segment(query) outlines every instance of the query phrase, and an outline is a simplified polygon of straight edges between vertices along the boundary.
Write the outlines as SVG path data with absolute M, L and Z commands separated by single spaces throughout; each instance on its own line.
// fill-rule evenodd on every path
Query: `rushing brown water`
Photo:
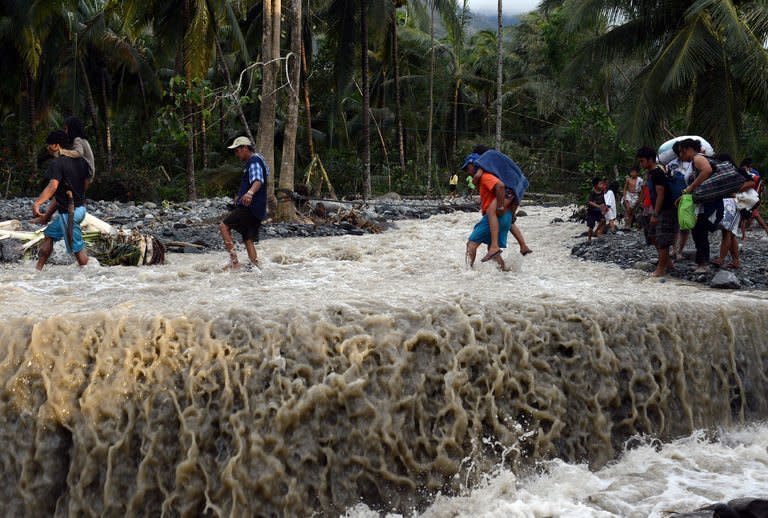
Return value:
M 641 433 L 670 439 L 706 427 L 768 417 L 767 303 L 759 297 L 707 293 L 684 284 L 659 284 L 609 266 L 585 265 L 565 256 L 556 239 L 567 240 L 574 228 L 548 233 L 551 209 L 538 216 L 525 222 L 537 251 L 520 272 L 500 273 L 487 266 L 468 273 L 461 264 L 461 241 L 472 217 L 456 216 L 403 224 L 403 230 L 354 242 L 345 239 L 290 242 L 294 255 L 284 254 L 285 243 L 265 243 L 263 273 L 213 274 L 221 258 L 186 258 L 176 265 L 145 270 L 56 267 L 37 277 L 23 269 L 2 271 L 4 320 L 0 326 L 0 460 L 0 507 L 4 515 L 210 515 L 231 516 L 336 515 L 361 502 L 374 509 L 408 512 L 425 508 L 437 493 L 455 494 L 501 464 L 517 472 L 551 456 L 601 466 L 617 454 L 628 437 Z M 423 257 L 435 242 L 420 239 L 422 233 L 445 236 L 457 243 L 455 257 L 442 265 Z M 601 290 L 609 276 L 617 289 Z M 386 273 L 400 260 L 402 268 Z

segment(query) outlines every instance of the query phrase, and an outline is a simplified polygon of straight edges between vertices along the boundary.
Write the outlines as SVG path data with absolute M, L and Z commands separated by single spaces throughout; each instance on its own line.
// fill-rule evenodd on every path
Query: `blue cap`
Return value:
M 481 156 L 477 153 L 470 153 L 465 159 L 463 164 L 460 169 L 464 170 L 469 166 L 467 165 L 474 164 L 480 157 Z

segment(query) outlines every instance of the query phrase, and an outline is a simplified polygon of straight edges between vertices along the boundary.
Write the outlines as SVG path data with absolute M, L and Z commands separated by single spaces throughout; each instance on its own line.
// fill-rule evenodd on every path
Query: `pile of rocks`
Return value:
M 669 276 L 709 285 L 714 288 L 736 289 L 741 288 L 768 289 L 768 265 L 764 260 L 768 251 L 768 237 L 757 229 L 747 233 L 747 240 L 741 243 L 741 267 L 736 270 L 719 269 L 712 266 L 707 273 L 696 273 L 695 254 L 690 238 L 685 250 L 683 259 L 676 262 Z M 586 234 L 579 235 L 585 239 L 572 248 L 572 255 L 586 260 L 613 263 L 625 268 L 632 268 L 649 272 L 654 271 L 658 255 L 654 247 L 646 245 L 643 232 L 634 230 L 630 231 L 621 229 L 615 234 L 608 234 L 594 239 L 590 244 L 586 240 Z M 718 233 L 710 233 L 711 257 L 716 258 L 719 252 L 720 238 Z

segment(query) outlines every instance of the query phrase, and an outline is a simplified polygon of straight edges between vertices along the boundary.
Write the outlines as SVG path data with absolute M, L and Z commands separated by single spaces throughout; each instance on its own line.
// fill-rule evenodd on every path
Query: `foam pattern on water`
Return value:
M 587 460 L 596 468 L 618 455 L 626 438 L 639 432 L 669 439 L 709 425 L 735 423 L 768 415 L 764 312 L 711 308 L 712 319 L 693 327 L 662 306 L 638 306 L 619 316 L 553 303 L 508 303 L 492 307 L 466 300 L 411 311 L 381 307 L 364 309 L 335 304 L 320 312 L 286 311 L 267 316 L 239 310 L 207 318 L 119 318 L 106 314 L 6 321 L 0 329 L 0 432 L 2 436 L 0 501 L 5 514 L 115 515 L 127 514 L 304 515 L 314 510 L 334 515 L 362 501 L 374 509 L 403 512 L 426 508 L 437 491 L 451 496 L 477 484 L 499 465 L 516 472 L 543 459 Z

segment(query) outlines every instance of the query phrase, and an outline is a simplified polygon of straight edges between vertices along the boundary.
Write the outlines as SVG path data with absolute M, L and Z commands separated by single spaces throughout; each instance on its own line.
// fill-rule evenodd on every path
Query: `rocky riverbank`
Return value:
M 458 198 L 454 200 L 437 198 L 431 199 L 407 199 L 393 193 L 365 203 L 361 201 L 312 201 L 305 205 L 300 223 L 275 223 L 268 220 L 262 228 L 261 239 L 293 237 L 317 237 L 347 235 L 359 235 L 378 232 L 394 227 L 396 221 L 406 219 L 425 219 L 434 215 L 460 211 L 473 212 L 478 210 L 478 202 L 474 199 Z M 231 208 L 232 199 L 220 197 L 189 202 L 176 203 L 88 201 L 89 213 L 115 226 L 128 230 L 135 229 L 143 233 L 154 235 L 165 243 L 171 243 L 170 252 L 201 252 L 224 249 L 217 225 Z M 23 230 L 33 230 L 39 227 L 30 222 L 32 198 L 17 198 L 0 201 L 0 221 L 15 219 L 21 221 Z M 198 246 L 184 247 L 183 242 Z
M 682 259 L 675 262 L 674 268 L 668 276 L 704 284 L 717 288 L 736 289 L 740 288 L 753 289 L 768 289 L 768 263 L 764 260 L 768 253 L 768 237 L 758 228 L 747 233 L 747 239 L 740 242 L 740 251 L 741 267 L 735 270 L 722 269 L 711 266 L 707 273 L 695 273 L 696 266 L 694 261 L 695 255 L 692 239 L 688 240 Z M 585 260 L 614 263 L 623 268 L 632 268 L 648 272 L 654 271 L 658 255 L 655 247 L 645 245 L 644 233 L 639 230 L 627 230 L 621 229 L 615 234 L 608 234 L 595 239 L 591 243 L 587 243 L 586 232 L 578 237 L 584 239 L 572 248 L 572 255 Z M 711 258 L 715 259 L 719 255 L 720 233 L 710 233 Z

